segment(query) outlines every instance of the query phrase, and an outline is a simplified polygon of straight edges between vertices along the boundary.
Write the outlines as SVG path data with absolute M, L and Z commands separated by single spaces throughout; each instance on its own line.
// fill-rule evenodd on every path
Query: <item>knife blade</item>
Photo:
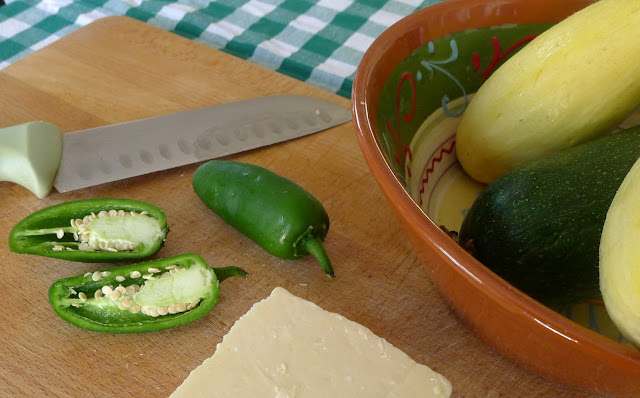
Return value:
M 351 120 L 350 110 L 317 98 L 293 95 L 276 95 L 217 105 L 68 133 L 62 135 L 62 155 L 53 185 L 61 193 L 133 177 L 241 152 L 282 142 L 318 132 Z

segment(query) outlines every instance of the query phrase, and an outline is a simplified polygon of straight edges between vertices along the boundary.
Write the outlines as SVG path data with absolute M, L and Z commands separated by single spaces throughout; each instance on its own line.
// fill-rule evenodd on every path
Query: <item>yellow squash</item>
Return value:
M 635 345 L 640 347 L 640 207 L 637 202 L 640 197 L 640 159 L 633 166 L 623 181 L 615 196 L 607 213 L 600 242 L 599 265 L 600 288 L 607 311 L 614 323 L 623 335 Z
M 640 0 L 601 0 L 576 13 L 544 32 L 503 64 L 480 88 L 464 113 L 457 134 L 457 157 L 468 175 L 481 182 L 489 183 L 513 167 L 608 133 L 626 118 L 640 103 Z

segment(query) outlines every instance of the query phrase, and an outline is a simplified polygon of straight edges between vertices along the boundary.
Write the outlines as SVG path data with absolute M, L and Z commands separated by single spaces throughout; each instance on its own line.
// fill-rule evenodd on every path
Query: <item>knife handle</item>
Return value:
M 60 162 L 62 154 L 62 131 L 56 126 L 47 122 L 36 121 L 0 129 L 0 181 L 9 181 L 25 187 L 41 199 L 47 196 L 53 184 Z

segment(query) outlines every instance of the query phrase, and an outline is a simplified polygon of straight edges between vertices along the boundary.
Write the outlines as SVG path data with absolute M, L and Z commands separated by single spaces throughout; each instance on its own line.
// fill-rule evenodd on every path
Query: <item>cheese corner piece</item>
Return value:
M 327 312 L 315 304 L 297 297 L 282 288 L 276 288 L 269 297 L 255 304 L 252 309 L 238 320 L 217 347 L 215 354 L 193 371 L 170 397 L 260 398 L 264 397 L 277 398 L 353 397 L 381 398 L 450 397 L 452 387 L 447 379 L 426 366 L 419 364 L 365 327 L 334 313 Z
M 27 188 L 39 198 L 45 198 L 52 187 L 60 163 L 62 152 L 62 132 L 53 124 L 37 121 L 0 129 L 0 181 L 10 181 Z

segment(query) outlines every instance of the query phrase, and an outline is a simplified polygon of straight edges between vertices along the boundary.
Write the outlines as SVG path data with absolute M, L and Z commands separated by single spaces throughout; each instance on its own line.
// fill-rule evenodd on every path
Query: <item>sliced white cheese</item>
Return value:
M 324 310 L 315 304 L 297 297 L 282 288 L 275 288 L 269 297 L 255 304 L 252 309 L 239 319 L 217 347 L 215 354 L 194 370 L 170 397 L 175 398 L 185 397 L 250 398 L 273 398 L 358 397 L 377 398 L 450 397 L 452 387 L 447 378 L 416 362 L 403 352 L 361 325 L 336 314 Z

